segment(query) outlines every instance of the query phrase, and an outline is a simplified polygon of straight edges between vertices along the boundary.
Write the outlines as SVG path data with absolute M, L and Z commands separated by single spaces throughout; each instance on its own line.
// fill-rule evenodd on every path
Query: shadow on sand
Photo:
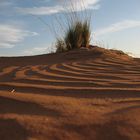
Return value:
M 28 136 L 28 134 L 27 130 L 24 129 L 16 120 L 12 119 L 0 119 L 0 140 L 26 140 Z
M 44 107 L 38 104 L 29 102 L 15 100 L 15 99 L 8 98 L 4 97 L 0 97 L 0 114 L 15 113 L 15 114 L 28 115 L 41 115 L 53 117 L 57 117 L 61 116 L 61 113 L 56 110 Z

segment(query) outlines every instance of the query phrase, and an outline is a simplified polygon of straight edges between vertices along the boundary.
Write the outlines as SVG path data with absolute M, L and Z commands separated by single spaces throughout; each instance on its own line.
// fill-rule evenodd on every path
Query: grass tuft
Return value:
M 91 22 L 90 18 L 87 17 L 86 18 L 87 14 L 85 9 L 85 17 L 79 18 L 80 17 L 74 8 L 73 3 L 71 9 L 70 14 L 65 14 L 65 19 L 67 24 L 68 22 L 67 26 L 61 24 L 61 28 L 62 27 L 66 28 L 64 30 L 63 37 L 60 38 L 62 39 L 57 38 L 56 43 L 56 52 L 61 52 L 83 47 L 88 48 L 90 44 L 91 34 Z M 90 15 L 88 16 L 90 17 Z
M 55 47 L 56 45 L 56 52 L 60 53 L 63 52 L 67 51 L 67 48 L 65 43 L 64 40 L 60 39 L 57 39 L 56 43 Z
M 56 48 L 57 48 L 57 52 L 67 51 L 72 49 L 84 47 L 88 48 L 90 43 L 90 37 L 91 33 L 90 28 L 90 23 L 87 21 L 83 22 L 79 21 L 75 22 L 74 24 L 70 25 L 65 34 L 64 38 L 62 39 L 57 39 Z

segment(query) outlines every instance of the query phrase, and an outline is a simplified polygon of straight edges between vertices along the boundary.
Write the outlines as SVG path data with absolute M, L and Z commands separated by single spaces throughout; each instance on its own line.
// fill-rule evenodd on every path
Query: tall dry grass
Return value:
M 44 19 L 42 17 L 35 15 L 31 15 L 35 17 L 47 27 L 55 39 L 56 40 L 55 43 L 56 52 L 62 52 L 70 50 L 76 48 L 87 47 L 85 48 L 89 47 L 91 35 L 91 13 L 86 11 L 88 10 L 85 7 L 84 2 L 85 1 L 81 0 L 81 3 L 78 3 L 78 1 L 70 0 L 63 0 L 63 4 L 62 6 L 64 10 L 63 11 L 63 12 L 58 14 L 52 15 L 53 20 L 49 23 Z M 77 6 L 78 4 L 78 8 L 77 10 Z
M 64 15 L 63 18 L 64 18 L 61 22 L 59 19 L 61 18 L 56 18 L 57 20 L 57 24 L 59 24 L 61 29 L 61 31 L 63 31 L 64 32 L 60 34 L 62 35 L 61 37 L 57 37 L 55 47 L 56 45 L 56 52 L 62 52 L 77 48 L 86 47 L 86 48 L 89 47 L 91 35 L 91 15 L 87 13 L 86 9 L 83 9 L 84 5 L 84 1 L 83 3 L 83 6 L 81 6 L 81 14 L 79 14 L 79 12 L 74 5 L 74 2 L 71 0 L 70 0 L 70 4 L 68 9 L 65 5 L 65 12 L 62 14 Z

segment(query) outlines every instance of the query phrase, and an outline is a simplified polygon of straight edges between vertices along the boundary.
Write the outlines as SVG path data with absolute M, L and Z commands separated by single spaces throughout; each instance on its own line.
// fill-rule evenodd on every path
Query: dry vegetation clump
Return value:
M 56 39 L 56 52 L 62 52 L 70 50 L 77 48 L 79 48 L 83 47 L 88 48 L 90 43 L 91 31 L 91 14 L 87 15 L 86 9 L 84 9 L 83 14 L 81 18 L 80 17 L 78 13 L 75 8 L 71 4 L 71 8 L 69 12 L 71 14 L 65 14 L 64 18 L 67 23 L 66 27 L 65 24 L 66 23 L 61 23 L 61 28 L 62 26 L 64 27 L 63 31 L 64 29 L 63 37 L 59 38 Z
M 87 49 L 89 46 L 90 40 L 90 36 L 91 32 L 90 29 L 90 25 L 89 21 L 85 20 L 87 21 L 81 22 L 83 21 L 77 21 L 73 24 L 69 26 L 66 33 L 65 34 L 64 38 L 62 39 L 57 39 L 56 45 L 57 51 L 58 52 L 62 52 L 76 48 L 86 47 Z
M 58 53 L 67 51 L 68 50 L 66 46 L 66 42 L 65 44 L 64 40 L 60 39 L 57 39 L 56 44 L 57 51 Z

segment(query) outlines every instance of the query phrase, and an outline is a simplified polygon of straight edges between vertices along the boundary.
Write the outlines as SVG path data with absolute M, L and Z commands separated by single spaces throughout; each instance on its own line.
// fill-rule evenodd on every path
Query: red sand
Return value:
M 133 59 L 128 56 L 115 51 L 110 51 L 96 47 L 91 50 L 84 49 L 71 51 L 65 53 L 46 55 L 27 57 L 0 58 L 0 140 L 140 140 L 140 59 Z

